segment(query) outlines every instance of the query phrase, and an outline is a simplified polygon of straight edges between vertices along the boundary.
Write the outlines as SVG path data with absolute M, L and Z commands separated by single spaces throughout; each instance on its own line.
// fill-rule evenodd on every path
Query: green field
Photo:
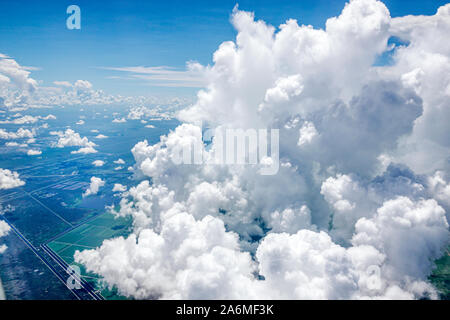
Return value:
M 436 268 L 430 277 L 430 280 L 440 293 L 440 298 L 444 300 L 450 300 L 450 246 L 449 246 L 445 255 L 435 262 L 436 264 Z
M 124 299 L 116 291 L 107 289 L 99 279 L 97 275 L 87 272 L 85 267 L 74 262 L 74 254 L 76 250 L 83 251 L 81 250 L 93 249 L 101 245 L 103 240 L 121 236 L 127 236 L 130 232 L 132 222 L 130 218 L 116 218 L 111 214 L 106 212 L 93 219 L 48 243 L 48 246 L 57 254 L 69 265 L 76 265 L 80 266 L 82 277 L 92 285 L 101 291 L 102 296 L 106 299 Z

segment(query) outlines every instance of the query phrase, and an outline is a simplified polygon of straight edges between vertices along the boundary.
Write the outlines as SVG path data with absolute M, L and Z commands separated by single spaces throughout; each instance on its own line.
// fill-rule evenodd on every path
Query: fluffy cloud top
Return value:
M 34 128 L 30 130 L 28 129 L 20 128 L 15 132 L 9 132 L 4 129 L 0 128 L 0 139 L 15 139 L 30 138 L 30 139 L 34 138 L 36 134 L 36 130 Z
M 125 161 L 122 159 L 120 158 L 114 161 L 112 161 L 116 164 L 125 164 Z
M 0 238 L 7 235 L 10 231 L 11 229 L 9 225 L 6 222 L 2 220 L 0 220 Z M 10 211 L 12 207 L 8 206 L 5 208 L 3 208 L 0 204 L 0 216 L 6 212 Z M 3 245 L 0 245 L 0 254 L 4 253 L 6 251 L 7 247 L 5 244 L 1 244 Z M 2 289 L 1 284 L 1 280 L 0 282 L 0 301 L 1 299 Z
M 89 138 L 85 137 L 81 138 L 80 134 L 71 129 L 68 129 L 64 132 L 59 131 L 50 133 L 59 137 L 59 138 L 55 146 L 60 148 L 75 146 L 83 147 L 78 150 L 71 152 L 75 154 L 78 153 L 95 153 L 98 151 L 93 148 L 97 145 L 87 139 Z
M 105 185 L 105 181 L 104 181 L 100 178 L 93 176 L 90 180 L 90 184 L 87 190 L 83 193 L 83 197 L 86 197 L 90 195 L 94 195 L 97 194 L 100 188 L 101 187 Z
M 93 165 L 97 167 L 100 167 L 104 165 L 105 163 L 104 161 L 100 160 L 96 160 L 92 162 Z
M 115 192 L 125 192 L 127 189 L 127 187 L 121 184 L 114 184 L 112 191 Z
M 43 151 L 34 149 L 30 149 L 27 151 L 27 155 L 31 156 L 40 155 L 43 153 L 41 152 Z
M 9 225 L 5 222 L 6 221 L 0 220 L 0 237 L 2 237 L 8 234 L 10 230 L 10 229 Z
M 95 148 L 91 147 L 84 147 L 77 150 L 71 151 L 72 154 L 88 154 L 97 153 L 97 150 Z
M 6 145 L 4 146 L 11 147 L 26 147 L 29 145 L 27 144 L 20 144 L 16 142 L 8 142 L 4 144 Z
M 137 298 L 236 299 L 402 299 L 437 298 L 437 292 L 426 279 L 433 267 L 433 260 L 441 256 L 449 242 L 448 201 L 450 142 L 449 138 L 450 49 L 446 41 L 450 25 L 450 5 L 443 6 L 434 16 L 392 18 L 384 3 L 374 0 L 351 0 L 339 16 L 328 19 L 324 30 L 302 25 L 291 19 L 276 29 L 262 21 L 255 21 L 254 14 L 234 9 L 231 21 L 237 32 L 236 40 L 222 43 L 214 54 L 212 66 L 193 65 L 208 81 L 207 89 L 199 91 L 196 103 L 177 114 L 183 123 L 153 146 L 142 140 L 131 149 L 136 162 L 133 168 L 136 177 L 144 180 L 121 195 L 120 210 L 113 214 L 133 217 L 133 231 L 130 237 L 107 240 L 99 248 L 75 253 L 75 258 L 125 295 Z M 204 145 L 199 120 L 211 128 L 276 128 L 280 130 L 280 168 L 277 175 L 260 176 L 257 166 L 198 165 L 174 164 L 179 146 L 196 145 L 195 152 L 211 159 L 217 146 L 214 138 L 208 148 Z M 410 43 L 391 49 L 387 41 L 394 35 Z M 377 57 L 390 52 L 392 63 L 382 67 L 376 66 Z M 135 109 L 129 118 L 138 118 L 143 115 Z
M 10 229 L 10 227 L 5 221 L 1 220 L 0 221 L 0 238 L 7 235 L 9 233 Z M 5 244 L 1 244 L 3 245 L 0 245 L 0 254 L 4 253 L 6 251 L 7 247 Z M 3 290 L 1 286 L 1 281 L 0 284 L 0 291 Z M 1 295 L 1 291 L 0 293 Z
M 113 119 L 112 122 L 115 123 L 124 123 L 128 121 L 124 118 L 115 118 L 117 119 Z
M 175 111 L 170 109 L 175 109 L 179 106 L 176 102 L 175 104 L 163 107 L 159 106 L 156 106 L 152 108 L 144 106 L 131 107 L 129 112 L 126 118 L 133 120 L 137 120 L 141 119 L 145 121 L 144 119 L 169 119 L 173 117 L 173 111 Z
M 16 105 L 26 104 L 30 96 L 36 89 L 37 83 L 35 80 L 29 77 L 30 72 L 20 65 L 13 59 L 4 55 L 0 55 L 0 106 L 10 107 Z
M 77 80 L 74 84 L 74 86 L 77 90 L 86 91 L 91 89 L 92 88 L 92 84 L 89 81 L 85 80 Z
M 17 172 L 11 171 L 7 169 L 1 169 L 0 167 L 0 189 L 8 189 L 22 186 L 26 183 L 24 181 L 20 180 L 19 175 Z
M 35 116 L 27 115 L 13 119 L 14 120 L 4 120 L 0 121 L 0 123 L 9 124 L 32 124 L 37 122 L 40 120 L 55 120 L 56 118 L 54 115 L 50 114 L 46 116 Z

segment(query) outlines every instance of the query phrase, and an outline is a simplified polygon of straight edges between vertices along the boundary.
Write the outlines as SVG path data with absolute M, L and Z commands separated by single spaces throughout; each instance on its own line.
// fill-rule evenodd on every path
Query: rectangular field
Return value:
M 69 265 L 78 265 L 81 270 L 81 276 L 95 288 L 99 290 L 105 299 L 124 299 L 124 297 L 119 296 L 115 290 L 110 290 L 102 284 L 97 275 L 87 272 L 85 267 L 74 262 L 74 254 L 77 250 L 81 251 L 86 250 L 93 249 L 101 245 L 103 240 L 121 236 L 127 236 L 130 232 L 132 222 L 130 218 L 116 218 L 108 212 L 101 214 L 82 225 L 60 236 L 48 243 L 48 246 L 62 259 Z

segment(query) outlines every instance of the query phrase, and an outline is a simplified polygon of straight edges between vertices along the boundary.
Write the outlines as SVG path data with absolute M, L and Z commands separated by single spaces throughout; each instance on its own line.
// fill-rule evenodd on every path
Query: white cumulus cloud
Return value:
M 8 189 L 22 186 L 26 183 L 24 181 L 20 180 L 19 175 L 17 172 L 11 171 L 7 169 L 1 169 L 0 167 L 0 189 Z
M 302 25 L 295 20 L 289 19 L 277 29 L 255 18 L 253 13 L 233 9 L 231 21 L 237 32 L 236 40 L 222 43 L 213 55 L 213 64 L 209 66 L 193 65 L 208 80 L 205 89 L 199 91 L 196 102 L 177 114 L 183 123 L 151 146 L 145 139 L 132 148 L 135 163 L 132 169 L 136 178 L 143 180 L 121 195 L 120 208 L 112 214 L 133 217 L 133 231 L 129 236 L 106 240 L 99 248 L 77 252 L 74 258 L 125 295 L 140 299 L 168 298 L 201 299 L 400 299 L 438 298 L 437 291 L 428 281 L 435 260 L 441 256 L 449 243 L 448 202 L 450 140 L 448 121 L 450 50 L 447 39 L 450 28 L 450 5 L 441 7 L 436 15 L 392 18 L 384 3 L 374 0 L 351 0 L 339 16 L 328 19 L 324 30 Z M 195 155 L 211 159 L 217 146 L 216 140 L 205 146 L 199 121 L 211 128 L 276 128 L 280 130 L 280 166 L 277 175 L 261 176 L 257 165 L 233 166 L 205 163 L 195 165 L 175 163 L 180 147 L 195 145 Z M 376 66 L 377 58 L 390 50 L 393 62 L 384 66 Z M 387 45 L 393 35 L 410 43 L 394 48 Z M 141 118 L 144 112 L 136 108 L 129 118 Z
M 105 185 L 105 181 L 104 181 L 100 178 L 93 176 L 90 180 L 90 184 L 87 190 L 83 193 L 83 197 L 86 197 L 90 195 L 95 195 L 98 193 L 99 189 Z
M 97 167 L 100 167 L 104 165 L 106 163 L 102 160 L 96 160 L 92 162 L 93 165 Z
M 118 183 L 114 184 L 112 191 L 115 192 L 125 192 L 127 189 L 127 187 L 121 184 L 116 184 Z
M 73 154 L 80 153 L 85 153 L 83 154 L 91 153 L 95 153 L 98 151 L 94 148 L 96 144 L 90 141 L 89 141 L 87 137 L 81 137 L 80 134 L 71 129 L 67 129 L 65 132 L 59 131 L 50 133 L 59 137 L 58 141 L 56 142 L 55 147 L 61 148 L 74 146 L 81 147 L 79 150 L 72 151 Z

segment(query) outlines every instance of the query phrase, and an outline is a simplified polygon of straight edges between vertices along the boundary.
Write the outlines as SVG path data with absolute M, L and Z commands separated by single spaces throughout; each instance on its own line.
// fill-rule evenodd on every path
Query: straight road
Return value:
M 104 300 L 104 298 L 86 281 L 79 275 L 76 273 L 71 274 L 76 281 L 76 282 L 80 284 L 88 293 L 94 300 Z M 65 270 L 69 270 L 70 266 L 62 259 L 50 248 L 45 244 L 42 244 L 41 247 L 61 268 Z
M 19 230 L 4 217 L 1 218 L 11 227 L 11 228 L 14 232 L 26 245 L 50 270 L 75 296 L 78 300 L 83 300 L 82 296 L 75 290 L 69 287 L 67 283 L 67 279 L 61 276 L 61 275 L 42 255 L 31 243 L 28 239 L 25 238 Z M 75 279 L 78 283 L 80 281 L 76 279 Z M 84 288 L 82 284 L 80 283 L 83 288 Z

